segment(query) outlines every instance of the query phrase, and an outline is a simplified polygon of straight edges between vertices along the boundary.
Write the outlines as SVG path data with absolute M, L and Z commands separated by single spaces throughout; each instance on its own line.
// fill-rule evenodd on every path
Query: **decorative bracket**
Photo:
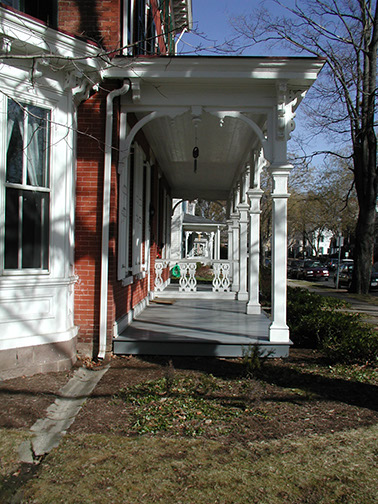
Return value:
M 132 95 L 132 99 L 134 103 L 139 103 L 141 99 L 141 93 L 140 84 L 140 80 L 135 78 L 130 78 Z
M 43 76 L 43 70 L 40 69 L 40 67 L 48 67 L 49 65 L 49 60 L 46 58 L 39 58 L 37 59 L 33 59 L 32 62 L 32 67 L 29 73 L 30 81 L 34 84 L 35 80 L 38 79 Z
M 0 40 L 0 51 L 5 54 L 9 54 L 11 51 L 13 41 L 14 40 L 8 37 L 2 37 Z
M 277 84 L 277 140 L 289 140 L 291 137 L 291 133 L 295 128 L 295 124 L 294 120 L 295 116 L 295 111 L 304 97 L 305 93 L 306 92 L 300 91 L 295 92 L 288 90 L 287 83 L 286 81 L 279 81 Z
M 286 138 L 286 103 L 287 81 L 278 81 L 276 85 L 277 95 L 277 129 L 276 134 L 278 140 L 282 140 Z

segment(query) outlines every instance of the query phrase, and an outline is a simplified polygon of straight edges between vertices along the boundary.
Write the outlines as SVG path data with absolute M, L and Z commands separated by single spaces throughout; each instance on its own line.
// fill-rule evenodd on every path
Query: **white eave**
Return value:
M 230 79 L 234 81 L 241 80 L 287 80 L 290 84 L 310 87 L 315 80 L 325 61 L 324 59 L 310 57 L 306 58 L 294 57 L 289 58 L 279 57 L 249 57 L 217 56 L 177 56 L 169 58 L 151 57 L 129 58 L 117 57 L 112 60 L 113 65 L 104 72 L 103 76 L 111 78 L 130 77 L 145 79 L 157 79 L 162 82 L 166 80 L 189 78 L 196 79 Z
M 47 57 L 56 59 L 65 59 L 69 64 L 69 60 L 75 60 L 75 65 L 89 69 L 99 71 L 105 64 L 97 57 L 101 49 L 91 43 L 82 40 L 60 31 L 48 27 L 39 21 L 19 13 L 0 7 L 0 29 L 1 53 L 25 59 L 32 56 L 39 58 Z

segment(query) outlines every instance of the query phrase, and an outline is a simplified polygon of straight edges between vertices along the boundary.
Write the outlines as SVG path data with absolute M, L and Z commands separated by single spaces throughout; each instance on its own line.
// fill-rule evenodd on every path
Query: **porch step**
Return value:
M 271 357 L 288 357 L 290 345 L 286 344 L 280 344 L 260 341 L 250 342 L 247 344 L 233 344 L 209 342 L 185 341 L 174 340 L 168 341 L 132 341 L 122 337 L 113 340 L 113 353 L 116 355 L 159 355 L 182 356 L 194 356 L 229 357 L 229 358 L 242 357 L 250 345 L 258 345 L 264 353 L 269 352 Z

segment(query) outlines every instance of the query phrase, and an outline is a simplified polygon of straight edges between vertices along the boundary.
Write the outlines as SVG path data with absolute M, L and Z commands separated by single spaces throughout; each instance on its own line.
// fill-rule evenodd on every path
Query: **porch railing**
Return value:
M 163 260 L 156 260 L 155 265 L 155 291 L 164 291 L 166 284 L 163 279 L 163 270 L 168 266 L 172 267 L 178 265 L 180 270 L 179 287 L 179 292 L 197 292 L 197 281 L 196 274 L 198 262 L 205 265 L 209 265 L 213 274 L 212 285 L 212 292 L 228 292 L 230 291 L 232 279 L 231 274 L 232 274 L 231 261 L 225 260 L 210 260 L 197 258 L 195 259 L 183 259 L 175 261 Z

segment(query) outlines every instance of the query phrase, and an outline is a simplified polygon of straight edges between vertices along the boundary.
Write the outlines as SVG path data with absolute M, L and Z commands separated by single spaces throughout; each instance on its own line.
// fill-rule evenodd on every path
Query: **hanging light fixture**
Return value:
M 199 156 L 198 140 L 197 135 L 198 124 L 200 123 L 201 119 L 198 117 L 194 117 L 192 120 L 194 125 L 195 131 L 195 145 L 193 149 L 192 154 L 194 161 L 194 173 L 197 173 L 197 159 Z

